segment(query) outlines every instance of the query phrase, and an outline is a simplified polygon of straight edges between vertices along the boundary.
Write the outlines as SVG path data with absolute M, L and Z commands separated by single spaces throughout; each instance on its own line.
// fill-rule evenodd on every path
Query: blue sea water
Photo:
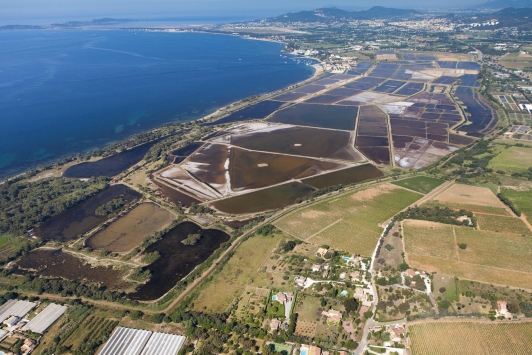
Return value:
M 197 33 L 172 33 L 111 30 L 57 31 L 0 31 L 0 177 L 16 174 L 39 164 L 107 145 L 141 131 L 157 127 L 164 123 L 192 120 L 213 112 L 218 108 L 248 96 L 277 90 L 312 76 L 313 68 L 280 53 L 283 46 L 277 43 L 250 40 L 238 37 Z

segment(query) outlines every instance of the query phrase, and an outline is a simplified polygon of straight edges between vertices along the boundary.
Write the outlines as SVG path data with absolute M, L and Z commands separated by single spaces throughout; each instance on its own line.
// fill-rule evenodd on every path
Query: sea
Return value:
M 111 30 L 0 30 L 0 178 L 12 176 L 33 167 L 65 157 L 103 147 L 139 132 L 157 127 L 170 122 L 183 122 L 203 117 L 232 102 L 254 95 L 278 90 L 311 77 L 315 71 L 308 61 L 282 53 L 284 44 L 253 40 L 235 36 L 185 32 L 162 32 L 117 29 Z

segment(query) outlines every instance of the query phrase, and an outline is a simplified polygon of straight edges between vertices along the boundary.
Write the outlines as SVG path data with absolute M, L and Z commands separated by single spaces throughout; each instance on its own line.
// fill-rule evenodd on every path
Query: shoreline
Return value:
M 101 147 L 96 147 L 89 151 L 85 152 L 77 152 L 73 155 L 80 154 L 85 154 L 92 151 L 104 148 L 116 143 L 127 141 L 136 135 L 155 131 L 166 125 L 180 124 L 191 122 L 203 122 L 213 118 L 218 115 L 223 114 L 230 114 L 244 108 L 258 103 L 267 100 L 273 96 L 279 95 L 290 87 L 303 85 L 314 80 L 325 72 L 322 62 L 314 58 L 302 57 L 293 54 L 285 53 L 296 58 L 307 59 L 316 61 L 317 63 L 310 65 L 314 71 L 311 77 L 277 90 L 256 95 L 257 99 L 252 101 L 250 104 L 231 108 L 236 104 L 249 97 L 245 97 L 218 108 L 213 112 L 207 115 L 186 121 L 182 122 L 169 121 L 161 124 L 156 127 L 138 132 L 122 139 Z M 193 31 L 176 28 L 144 28 L 143 30 L 152 32 L 169 33 L 198 33 L 236 37 L 249 40 L 253 40 L 283 44 L 286 46 L 285 42 L 248 37 L 242 35 L 219 33 L 204 31 Z M 22 177 L 42 164 L 47 165 L 57 163 L 63 159 L 71 157 L 71 155 L 60 157 L 51 160 L 38 163 L 35 167 L 31 167 L 15 175 L 0 177 L 0 185 L 5 183 Z M 94 29 L 90 28 L 81 28 L 82 31 L 89 30 L 96 30 L 107 31 L 112 30 L 116 31 L 131 30 L 138 30 L 140 29 L 120 28 L 113 29 L 107 28 Z M 56 31 L 72 29 L 42 29 Z M 40 172 L 46 171 L 51 169 L 42 169 Z M 131 147 L 126 150 L 134 149 Z M 172 29 L 176 31 L 168 31 Z M 279 53 L 283 53 L 282 49 Z

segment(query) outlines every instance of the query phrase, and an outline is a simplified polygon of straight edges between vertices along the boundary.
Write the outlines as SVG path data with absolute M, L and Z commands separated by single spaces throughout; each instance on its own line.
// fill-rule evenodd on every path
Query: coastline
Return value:
M 285 53 L 294 57 L 316 61 L 317 63 L 310 65 L 313 69 L 313 73 L 311 77 L 274 91 L 256 95 L 255 99 L 246 102 L 242 105 L 238 105 L 243 101 L 250 97 L 249 96 L 232 102 L 220 107 L 210 114 L 187 121 L 185 122 L 204 122 L 209 120 L 222 118 L 217 116 L 230 114 L 244 108 L 258 103 L 280 94 L 292 88 L 300 86 L 313 81 L 324 73 L 323 63 L 314 58 L 301 57 L 296 55 Z M 213 35 L 215 34 L 224 36 L 239 37 L 243 39 L 277 43 L 286 45 L 285 42 L 266 39 L 257 38 L 241 35 L 226 33 L 228 34 L 205 31 L 190 31 L 174 28 L 173 30 L 168 28 L 144 28 L 144 30 L 152 32 L 173 33 L 201 33 Z M 168 121 L 153 128 L 141 131 L 102 147 L 94 148 L 92 151 L 105 148 L 117 143 L 126 142 L 136 135 L 143 134 L 150 132 L 155 132 L 165 125 L 179 124 L 183 122 Z M 17 174 L 0 178 L 0 185 L 9 181 L 21 179 L 26 175 L 31 172 L 38 169 L 38 166 L 28 168 L 24 171 Z M 61 167 L 69 163 L 60 164 L 60 160 L 71 158 L 71 154 L 63 157 L 59 157 L 49 161 L 39 163 L 39 165 L 51 165 L 56 164 L 56 167 Z M 90 28 L 80 30 L 100 30 L 104 31 L 113 30 L 136 30 L 129 28 L 119 28 L 115 29 L 103 28 L 98 29 Z M 37 171 L 37 174 L 50 170 L 48 166 L 47 168 Z M 88 152 L 77 152 L 74 154 L 84 154 Z M 127 150 L 132 149 L 136 147 L 129 147 Z M 154 140 L 142 143 L 145 144 Z M 30 178 L 35 175 L 27 176 Z M 54 28 L 53 31 L 59 31 Z M 283 53 L 282 49 L 279 53 Z

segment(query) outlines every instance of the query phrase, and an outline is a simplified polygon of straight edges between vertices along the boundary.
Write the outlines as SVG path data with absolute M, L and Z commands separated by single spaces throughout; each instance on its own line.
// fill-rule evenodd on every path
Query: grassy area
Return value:
M 517 287 L 532 289 L 532 266 L 529 261 L 532 256 L 532 238 L 515 234 L 504 234 L 486 231 L 479 231 L 468 227 L 448 226 L 431 222 L 405 221 L 404 228 L 404 239 L 407 256 L 407 261 L 411 267 L 440 274 L 458 277 L 464 279 Z M 462 249 L 457 246 L 462 243 L 468 244 L 466 248 Z M 452 233 L 453 229 L 456 239 Z
M 303 294 L 299 294 L 297 300 L 294 310 L 295 313 L 298 313 L 298 321 L 314 322 L 318 320 L 321 315 L 317 312 L 322 308 L 320 304 L 320 299 L 312 296 Z
M 521 172 L 531 167 L 532 167 L 532 148 L 520 147 L 513 146 L 504 150 L 490 161 L 488 167 L 494 170 L 501 170 L 507 173 Z
M 328 245 L 334 249 L 348 252 L 352 254 L 357 254 L 370 257 L 375 249 L 380 234 L 373 231 L 367 230 L 349 222 L 342 220 L 311 238 L 308 241 L 317 245 Z
M 467 322 L 460 323 L 456 322 L 430 322 L 410 326 L 411 347 L 413 355 L 474 354 L 498 354 L 502 355 L 527 354 L 532 353 L 532 323 L 510 324 Z
M 433 190 L 437 187 L 441 185 L 444 181 L 439 179 L 423 176 L 419 176 L 411 178 L 397 181 L 393 182 L 393 184 L 407 188 L 418 192 L 426 194 Z
M 5 262 L 16 255 L 30 243 L 23 238 L 14 236 L 10 234 L 0 234 L 0 262 Z
M 434 283 L 434 293 L 435 297 L 440 297 L 454 301 L 458 301 L 459 297 L 457 285 L 457 281 L 454 277 L 450 276 L 438 275 L 434 275 L 433 281 Z
M 532 223 L 532 190 L 522 191 L 518 191 L 511 189 L 503 189 L 504 195 L 510 199 L 526 216 L 529 223 Z
M 479 227 L 481 230 L 485 230 L 504 233 L 510 233 L 528 235 L 532 235 L 532 231 L 527 227 L 523 221 L 519 218 L 503 216 L 498 216 L 481 214 L 477 214 L 476 216 Z
M 275 247 L 282 238 L 281 234 L 267 237 L 260 236 L 256 236 L 249 239 L 242 243 L 237 249 L 231 258 L 200 293 L 194 303 L 195 310 L 219 313 L 226 311 L 236 297 L 240 296 L 244 290 L 246 285 L 254 278 L 257 270 L 261 266 L 271 250 Z
M 383 184 L 353 193 L 346 194 L 334 199 L 329 199 L 313 205 L 299 209 L 274 223 L 279 228 L 297 237 L 305 240 L 320 233 L 339 221 L 344 220 L 361 228 L 353 230 L 353 234 L 370 232 L 381 233 L 383 229 L 380 225 L 402 210 L 421 198 L 421 194 L 402 189 L 390 184 Z

